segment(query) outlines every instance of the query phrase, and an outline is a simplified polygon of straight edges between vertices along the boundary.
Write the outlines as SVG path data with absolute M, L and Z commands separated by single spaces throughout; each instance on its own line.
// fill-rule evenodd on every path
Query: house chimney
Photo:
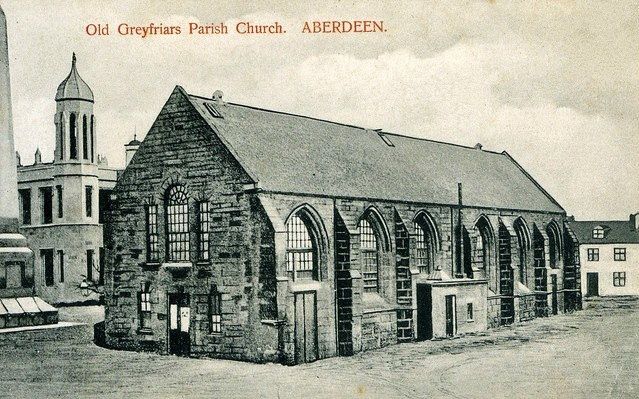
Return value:
M 477 150 L 482 150 L 483 146 L 481 143 L 478 143 L 473 147 Z
M 633 214 L 632 215 L 631 213 L 629 218 L 632 228 L 639 231 L 639 212 Z

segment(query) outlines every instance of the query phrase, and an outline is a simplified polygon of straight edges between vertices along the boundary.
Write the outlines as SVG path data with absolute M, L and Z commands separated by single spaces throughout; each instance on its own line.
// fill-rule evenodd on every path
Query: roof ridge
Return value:
M 226 104 L 247 108 L 259 111 L 269 112 L 278 114 L 303 118 L 323 122 L 346 127 L 349 127 L 366 131 L 377 131 L 377 130 L 355 125 L 325 119 L 311 116 L 264 108 L 250 105 L 231 102 L 226 102 Z M 458 147 L 471 150 L 476 150 L 475 147 L 466 145 L 420 137 L 407 134 L 391 132 L 381 130 L 379 133 L 410 139 L 430 142 L 447 145 Z M 212 99 L 203 96 L 187 93 L 189 96 L 212 102 L 214 101 Z M 486 150 L 482 149 L 483 152 L 498 155 L 505 155 L 501 152 L 490 150 Z

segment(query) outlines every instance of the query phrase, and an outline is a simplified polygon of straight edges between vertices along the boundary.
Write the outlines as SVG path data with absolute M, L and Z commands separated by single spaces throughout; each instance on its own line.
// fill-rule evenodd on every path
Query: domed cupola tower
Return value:
M 56 128 L 56 144 L 54 156 L 54 168 L 55 200 L 59 209 L 55 212 L 54 223 L 98 225 L 98 199 L 99 187 L 98 178 L 99 172 L 95 120 L 93 112 L 94 98 L 93 92 L 85 81 L 80 77 L 76 65 L 76 57 L 74 52 L 72 59 L 71 69 L 68 75 L 58 86 L 55 98 L 56 104 L 55 124 Z
M 94 95 L 88 84 L 80 76 L 76 67 L 76 57 L 74 52 L 72 59 L 71 71 L 58 87 L 55 98 L 57 104 L 55 120 L 56 128 L 56 140 L 55 163 L 85 163 L 96 164 L 97 159 L 96 148 L 95 119 L 93 113 Z

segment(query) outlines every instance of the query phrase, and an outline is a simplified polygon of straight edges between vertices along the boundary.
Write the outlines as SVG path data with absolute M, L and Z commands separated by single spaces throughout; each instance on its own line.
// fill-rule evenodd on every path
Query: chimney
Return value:
M 477 150 L 482 150 L 483 146 L 481 143 L 478 143 L 473 147 Z
M 639 212 L 633 214 L 632 215 L 631 213 L 629 218 L 632 228 L 639 231 Z

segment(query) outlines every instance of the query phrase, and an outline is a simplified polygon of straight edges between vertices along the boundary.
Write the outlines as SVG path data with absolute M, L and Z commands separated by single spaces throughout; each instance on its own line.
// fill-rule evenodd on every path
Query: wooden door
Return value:
M 587 273 L 587 291 L 586 295 L 589 296 L 599 296 L 598 283 L 598 273 L 589 273 L 591 272 Z
M 316 292 L 302 292 L 295 294 L 295 359 L 296 363 L 306 363 L 315 361 L 318 357 L 316 303 Z
M 169 294 L 169 316 L 168 320 L 169 326 L 169 353 L 182 356 L 188 356 L 190 352 L 190 315 L 189 298 L 188 294 Z
M 427 340 L 433 338 L 432 315 L 432 296 L 431 287 L 426 284 L 417 284 L 416 292 L 417 312 L 417 340 Z
M 456 333 L 457 324 L 456 309 L 456 295 L 445 295 L 446 319 L 446 335 L 450 337 L 454 336 Z

